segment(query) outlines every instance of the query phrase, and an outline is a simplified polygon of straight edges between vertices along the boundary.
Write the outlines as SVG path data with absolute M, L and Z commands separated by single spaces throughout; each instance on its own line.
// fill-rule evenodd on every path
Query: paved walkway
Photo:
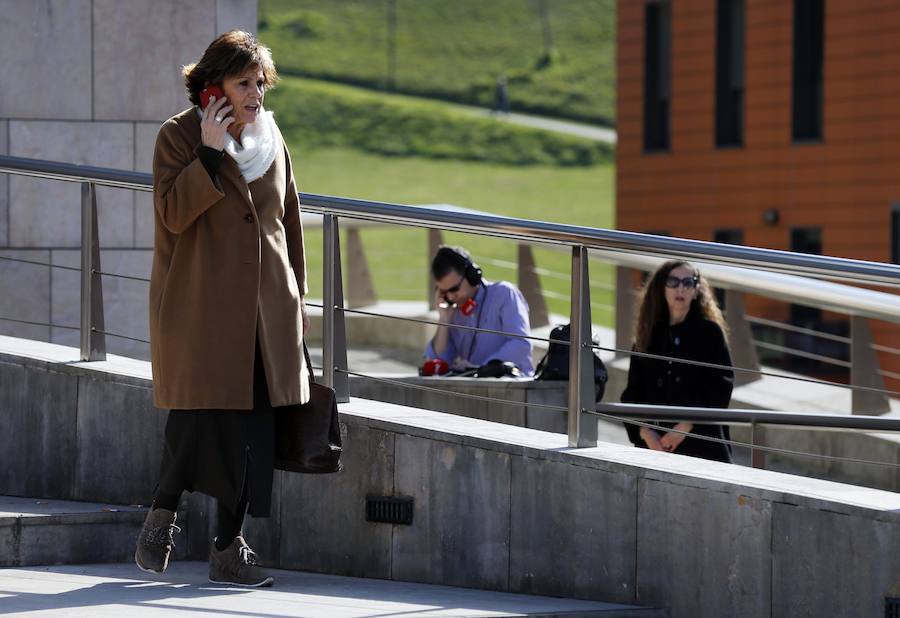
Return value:
M 275 587 L 265 589 L 241 589 L 207 583 L 206 562 L 174 562 L 164 576 L 149 576 L 130 564 L 43 567 L 0 569 L 0 615 L 87 617 L 189 617 L 217 616 L 258 618 L 272 616 L 351 618 L 377 616 L 429 617 L 466 616 L 570 616 L 633 617 L 662 615 L 656 612 L 622 605 L 492 592 L 442 586 L 332 576 L 289 571 L 272 571 L 276 579 Z
M 495 118 L 515 124 L 571 135 L 615 145 L 617 141 L 617 132 L 613 129 L 563 120 L 518 113 L 493 113 L 492 111 L 474 107 L 470 110 L 477 110 L 481 115 Z

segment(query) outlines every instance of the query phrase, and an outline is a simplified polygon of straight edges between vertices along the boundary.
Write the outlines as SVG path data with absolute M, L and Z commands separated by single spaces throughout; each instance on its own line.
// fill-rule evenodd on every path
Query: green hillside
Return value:
M 342 146 L 388 156 L 417 156 L 435 159 L 452 159 L 518 165 L 545 164 L 567 166 L 588 166 L 611 160 L 612 150 L 609 144 L 509 123 L 495 116 L 488 117 L 472 113 L 470 108 L 444 102 L 376 92 L 356 87 L 296 77 L 284 77 L 266 99 L 267 106 L 275 111 L 280 128 L 289 142 L 303 147 Z
M 511 109 L 605 124 L 614 123 L 614 88 L 615 0 L 276 0 L 259 0 L 260 38 L 272 48 L 280 72 L 484 106 L 492 106 L 497 76 L 507 75 Z

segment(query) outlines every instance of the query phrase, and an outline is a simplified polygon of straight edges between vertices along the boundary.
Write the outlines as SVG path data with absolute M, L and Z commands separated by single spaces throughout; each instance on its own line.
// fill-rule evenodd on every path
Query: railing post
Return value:
M 81 184 L 81 265 L 80 356 L 82 361 L 106 361 L 106 353 L 102 283 L 100 273 L 100 253 L 96 197 L 96 186 L 88 181 Z
M 437 229 L 428 228 L 428 251 L 426 259 L 427 287 L 427 302 L 429 311 L 436 309 L 434 301 L 435 291 L 435 283 L 432 274 L 431 267 L 432 257 L 436 254 L 438 249 L 443 243 L 443 239 L 441 231 Z
M 338 402 L 349 402 L 349 375 L 335 369 L 347 371 L 347 355 L 343 292 L 342 287 L 341 257 L 338 219 L 335 215 L 327 214 L 323 216 L 324 256 L 323 299 L 323 383 L 335 390 Z
M 744 293 L 735 290 L 725 289 L 725 317 L 728 328 L 734 366 L 747 369 L 759 370 L 760 366 L 749 323 L 746 319 L 746 313 L 744 299 Z M 760 379 L 761 375 L 742 371 L 735 371 L 734 385 L 743 385 Z
M 535 272 L 536 266 L 531 246 L 526 243 L 518 243 L 518 285 L 529 306 L 530 328 L 539 328 L 549 324 L 549 314 L 538 274 Z
M 570 335 L 568 401 L 568 443 L 570 447 L 584 447 L 597 446 L 597 418 L 592 415 L 585 418 L 582 410 L 595 408 L 595 394 L 593 358 L 591 323 L 590 287 L 587 249 L 581 245 L 572 247 Z
M 752 422 L 751 425 L 750 439 L 751 449 L 751 467 L 755 468 L 764 469 L 765 467 L 765 451 L 759 450 L 752 447 L 758 445 L 762 446 L 763 438 L 763 434 L 761 429 L 756 422 Z
M 348 283 L 347 304 L 351 309 L 375 304 L 377 300 L 367 259 L 358 228 L 354 226 L 347 229 L 348 271 Z
M 885 388 L 884 380 L 879 372 L 880 368 L 877 353 L 872 347 L 873 342 L 868 319 L 860 316 L 850 316 L 851 336 L 850 352 L 851 368 L 851 385 L 881 389 Z M 881 393 L 854 389 L 851 396 L 851 409 L 853 414 L 882 414 L 890 411 L 890 405 L 885 395 Z
M 616 304 L 615 327 L 615 347 L 619 350 L 631 350 L 635 317 L 635 302 L 632 281 L 632 270 L 622 266 L 616 266 Z M 616 352 L 614 357 L 618 358 L 628 355 L 623 352 Z

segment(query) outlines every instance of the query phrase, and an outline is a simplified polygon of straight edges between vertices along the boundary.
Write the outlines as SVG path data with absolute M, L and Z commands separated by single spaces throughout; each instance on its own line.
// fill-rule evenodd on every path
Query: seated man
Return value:
M 507 281 L 489 282 L 482 278 L 482 271 L 471 259 L 467 251 L 459 247 L 441 246 L 433 259 L 431 269 L 436 282 L 435 301 L 438 308 L 440 322 L 523 335 L 530 335 L 528 305 L 520 291 Z M 453 370 L 460 371 L 490 364 L 490 369 L 483 368 L 478 375 L 511 375 L 500 364 L 506 362 L 514 364 L 522 376 L 532 376 L 534 372 L 531 344 L 528 339 L 466 329 L 448 327 L 441 325 L 426 348 L 425 355 L 427 359 L 441 359 L 447 362 Z

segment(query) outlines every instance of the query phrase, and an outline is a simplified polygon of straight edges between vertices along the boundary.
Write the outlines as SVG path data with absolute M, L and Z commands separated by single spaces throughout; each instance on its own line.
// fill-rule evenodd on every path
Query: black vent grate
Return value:
M 413 520 L 413 507 L 414 501 L 412 497 L 372 496 L 366 496 L 366 521 L 380 523 L 384 523 L 404 525 L 411 525 Z
M 900 597 L 893 598 L 889 597 L 885 599 L 885 618 L 900 618 Z

